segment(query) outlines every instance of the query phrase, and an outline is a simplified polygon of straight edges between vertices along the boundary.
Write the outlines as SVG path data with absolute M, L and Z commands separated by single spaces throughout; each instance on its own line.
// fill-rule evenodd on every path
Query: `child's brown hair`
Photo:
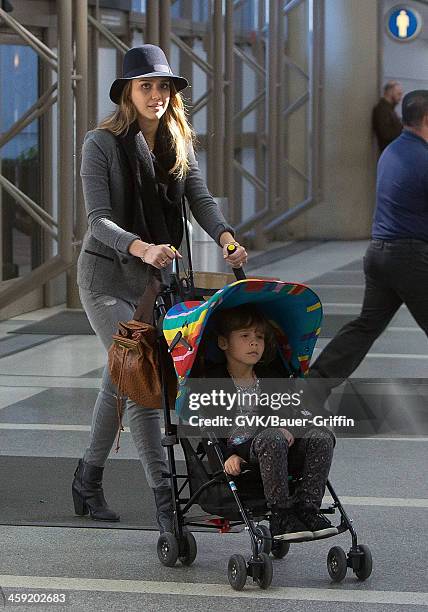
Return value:
M 259 363 L 268 364 L 275 358 L 277 346 L 274 332 L 271 325 L 263 313 L 252 304 L 243 304 L 243 305 L 218 311 L 213 317 L 211 322 L 213 331 L 216 337 L 221 336 L 228 338 L 232 331 L 254 327 L 259 328 L 264 332 L 265 345 L 265 349 L 262 357 Z
M 263 330 L 265 342 L 265 349 L 259 363 L 264 365 L 268 364 L 275 359 L 277 348 L 277 344 L 275 334 L 271 325 L 261 311 L 251 304 L 246 304 L 239 306 L 220 310 L 212 316 L 208 324 L 198 350 L 197 356 L 194 364 L 192 368 L 192 377 L 205 377 L 207 374 L 206 351 L 207 345 L 211 342 L 217 343 L 218 336 L 222 335 L 228 338 L 231 332 L 240 329 L 245 329 L 253 326 L 258 327 Z

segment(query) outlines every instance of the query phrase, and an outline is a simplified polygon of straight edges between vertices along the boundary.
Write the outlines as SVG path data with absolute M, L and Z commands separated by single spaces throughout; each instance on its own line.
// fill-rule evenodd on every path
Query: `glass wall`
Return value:
M 38 55 L 26 45 L 3 44 L 0 38 L 0 133 L 4 134 L 38 99 Z M 3 188 L 0 193 L 0 202 L 2 237 L 2 261 L 1 280 L 6 280 L 23 275 L 41 263 L 41 233 L 40 228 Z M 0 149 L 1 174 L 36 202 L 40 204 L 40 167 L 39 144 L 39 121 L 34 121 Z
M 172 19 L 191 18 L 193 22 L 203 22 L 207 21 L 211 7 L 211 0 L 191 0 L 191 2 L 180 0 L 175 0 L 171 7 L 171 15 Z M 237 9 L 236 14 L 235 25 L 242 30 L 252 30 L 256 29 L 258 5 L 261 0 L 247 0 Z M 132 11 L 146 13 L 146 0 L 132 0 Z M 186 14 L 190 7 L 191 15 Z
M 111 85 L 116 75 L 116 71 L 117 53 L 115 49 L 106 45 L 103 40 L 103 46 L 100 46 L 98 53 L 98 121 L 103 119 L 115 109 L 115 104 L 109 99 L 109 93 Z
M 191 17 L 192 21 L 203 22 L 207 20 L 210 7 L 210 0 L 192 0 L 191 5 L 191 11 L 192 13 Z M 189 4 L 180 0 L 175 0 L 171 7 L 171 18 L 187 18 L 190 16 L 185 14 L 187 8 Z M 137 12 L 146 13 L 146 0 L 132 0 L 132 10 Z

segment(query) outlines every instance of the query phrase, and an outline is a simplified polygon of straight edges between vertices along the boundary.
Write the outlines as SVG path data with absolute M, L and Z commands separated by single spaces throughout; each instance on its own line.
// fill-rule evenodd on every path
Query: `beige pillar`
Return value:
M 309 101 L 289 113 L 283 113 L 305 94 L 309 87 L 310 58 L 307 33 L 308 29 L 308 2 L 303 2 L 291 10 L 287 16 L 287 29 L 288 35 L 285 41 L 285 53 L 303 72 L 290 65 L 284 60 L 281 64 L 281 104 L 280 137 L 278 152 L 279 159 L 287 159 L 290 165 L 284 163 L 284 170 L 278 177 L 278 191 L 280 198 L 280 206 L 285 210 L 293 207 L 306 199 L 309 186 L 302 175 L 308 176 L 308 161 L 310 157 L 308 146 L 308 129 Z M 279 238 L 284 238 L 284 229 L 287 233 L 292 224 L 287 224 L 279 230 Z M 294 224 L 299 224 L 298 219 Z
M 377 20 L 378 2 L 373 0 L 325 0 L 323 71 L 322 75 L 321 160 L 320 174 L 322 185 L 321 202 L 309 211 L 300 219 L 287 225 L 287 230 L 293 232 L 295 238 L 317 239 L 364 239 L 370 236 L 371 221 L 375 199 L 375 175 L 377 158 L 371 131 L 371 111 L 378 98 L 378 29 Z

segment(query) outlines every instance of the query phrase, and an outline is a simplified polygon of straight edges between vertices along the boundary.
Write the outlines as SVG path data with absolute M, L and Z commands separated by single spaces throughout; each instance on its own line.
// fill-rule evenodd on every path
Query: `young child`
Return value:
M 324 516 L 319 513 L 332 459 L 335 440 L 334 435 L 328 429 L 317 427 L 296 430 L 273 427 L 255 430 L 250 427 L 237 427 L 233 426 L 227 438 L 219 440 L 225 461 L 224 470 L 231 476 L 238 476 L 245 462 L 258 463 L 267 502 L 272 510 L 271 531 L 273 537 L 290 541 L 298 541 L 326 537 L 339 532 Z M 284 376 L 269 366 L 276 354 L 276 345 L 273 330 L 263 315 L 253 305 L 247 304 L 235 308 L 220 310 L 212 319 L 218 346 L 224 353 L 226 364 L 210 367 L 208 377 L 231 379 L 235 392 L 257 394 L 262 392 L 263 378 L 276 378 Z M 292 496 L 289 491 L 288 480 L 289 472 L 300 479 Z M 244 403 L 240 410 L 249 414 L 256 407 Z M 285 416 L 302 416 L 298 413 Z

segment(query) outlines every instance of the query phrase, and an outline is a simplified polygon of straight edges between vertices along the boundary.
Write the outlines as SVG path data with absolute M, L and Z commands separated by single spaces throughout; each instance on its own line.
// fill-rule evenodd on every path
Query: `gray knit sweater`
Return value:
M 77 283 L 83 288 L 121 298 L 136 304 L 144 290 L 153 268 L 130 254 L 128 248 L 132 242 L 141 237 L 123 229 L 125 209 L 124 202 L 124 176 L 119 146 L 113 134 L 106 130 L 97 129 L 87 133 L 83 144 L 81 170 L 85 205 L 88 218 L 88 229 L 85 235 L 78 261 Z M 185 195 L 193 215 L 196 220 L 217 243 L 223 231 L 234 231 L 227 223 L 207 188 L 198 166 L 193 149 L 189 147 L 189 160 L 190 168 L 185 180 Z

